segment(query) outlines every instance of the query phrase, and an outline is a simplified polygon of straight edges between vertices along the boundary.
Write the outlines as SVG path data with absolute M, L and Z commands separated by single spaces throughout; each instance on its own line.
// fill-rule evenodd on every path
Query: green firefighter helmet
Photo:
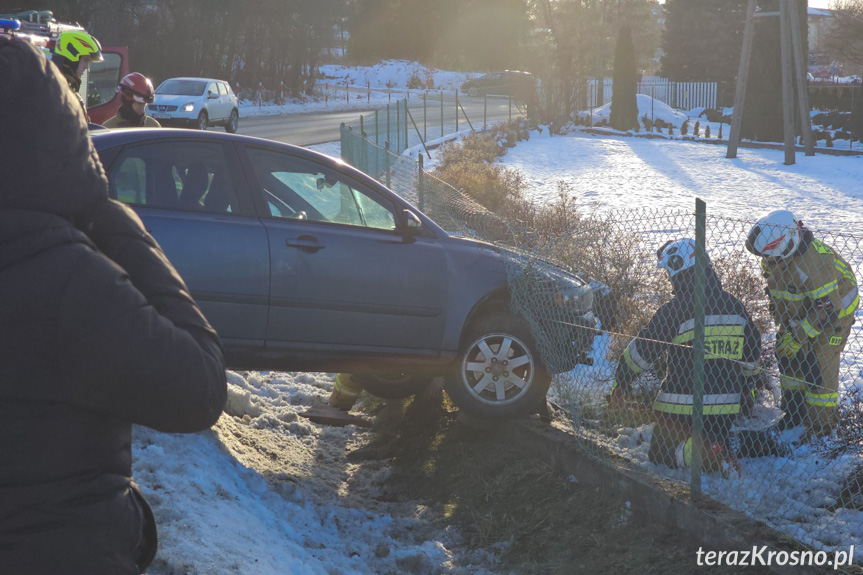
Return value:
M 62 57 L 72 63 L 77 63 L 82 56 L 90 56 L 91 62 L 100 62 L 104 60 L 100 43 L 91 35 L 85 31 L 81 30 L 64 30 L 58 37 L 54 47 L 54 55 Z

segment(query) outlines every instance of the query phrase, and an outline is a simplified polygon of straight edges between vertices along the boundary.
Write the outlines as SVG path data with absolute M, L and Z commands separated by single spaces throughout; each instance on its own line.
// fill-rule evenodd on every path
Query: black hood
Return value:
M 81 105 L 56 67 L 35 48 L 22 40 L 0 37 L 0 164 L 3 168 L 0 178 L 0 210 L 28 210 L 57 215 L 82 228 L 87 227 L 94 209 L 107 198 L 107 182 L 102 165 L 88 135 L 87 124 Z
M 670 277 L 675 297 L 691 298 L 694 290 L 695 268 L 691 267 L 680 272 L 671 278 Z M 705 269 L 705 293 L 709 296 L 722 290 L 721 283 L 709 262 Z

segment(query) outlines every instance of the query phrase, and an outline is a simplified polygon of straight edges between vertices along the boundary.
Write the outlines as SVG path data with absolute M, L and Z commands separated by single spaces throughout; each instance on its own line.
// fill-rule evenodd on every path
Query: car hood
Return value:
M 156 93 L 154 103 L 159 104 L 166 104 L 183 105 L 190 101 L 197 101 L 203 98 L 203 96 L 185 96 L 181 95 L 159 94 Z

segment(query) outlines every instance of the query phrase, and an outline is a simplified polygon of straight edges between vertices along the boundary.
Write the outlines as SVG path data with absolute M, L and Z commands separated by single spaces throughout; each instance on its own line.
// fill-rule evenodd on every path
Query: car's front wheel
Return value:
M 236 109 L 232 111 L 230 117 L 228 121 L 225 125 L 225 131 L 228 133 L 236 133 L 238 129 L 238 112 Z
M 365 391 L 375 396 L 386 399 L 402 399 L 412 396 L 421 391 L 431 383 L 431 378 L 398 372 L 373 372 L 367 373 L 355 374 L 355 378 Z
M 201 111 L 198 117 L 197 121 L 198 129 L 203 130 L 201 131 L 207 130 L 209 119 L 208 121 L 208 116 L 206 111 Z
M 533 413 L 539 408 L 547 393 L 552 378 L 542 364 L 529 326 L 523 318 L 509 313 L 495 312 L 485 317 L 472 327 L 466 338 L 466 343 L 460 355 L 457 372 L 446 380 L 446 390 L 458 407 L 472 415 L 487 419 L 513 418 Z
M 473 87 L 468 90 L 468 92 L 469 96 L 474 97 L 478 96 L 478 89 L 475 87 Z

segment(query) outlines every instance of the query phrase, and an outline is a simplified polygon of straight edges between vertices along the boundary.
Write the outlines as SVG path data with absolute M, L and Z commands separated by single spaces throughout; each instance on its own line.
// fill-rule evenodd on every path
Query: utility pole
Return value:
M 809 116 L 808 91 L 805 80 L 806 56 L 803 52 L 799 28 L 799 17 L 797 11 L 797 0 L 779 0 L 780 11 L 776 12 L 755 12 L 756 0 L 749 0 L 747 12 L 731 129 L 726 158 L 736 158 L 740 139 L 745 96 L 752 51 L 752 42 L 755 30 L 754 22 L 755 18 L 770 17 L 778 17 L 780 25 L 780 39 L 783 104 L 783 126 L 785 157 L 785 165 L 795 164 L 794 95 L 794 78 L 796 74 L 796 82 L 799 117 L 807 156 L 814 155 L 814 143 L 811 131 L 811 120 Z

